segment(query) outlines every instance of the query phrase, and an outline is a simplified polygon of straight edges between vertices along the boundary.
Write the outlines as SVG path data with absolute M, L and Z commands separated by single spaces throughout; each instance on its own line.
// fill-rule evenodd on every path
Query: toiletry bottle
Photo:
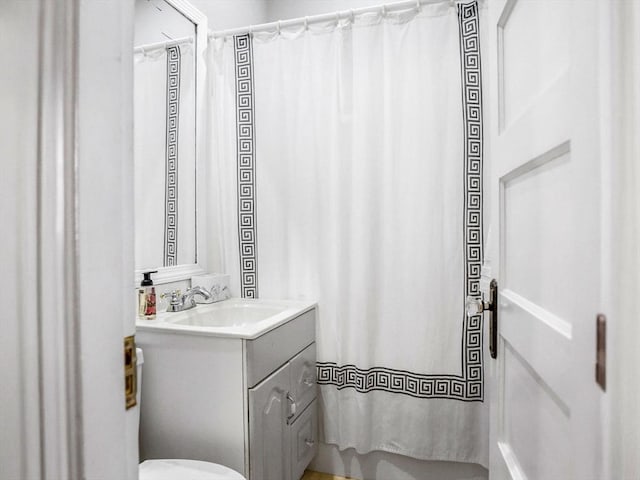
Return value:
M 143 278 L 138 294 L 138 317 L 146 319 L 154 319 L 156 315 L 156 297 L 155 288 L 151 279 L 151 273 L 157 273 L 157 271 L 149 271 L 143 273 L 144 278 Z

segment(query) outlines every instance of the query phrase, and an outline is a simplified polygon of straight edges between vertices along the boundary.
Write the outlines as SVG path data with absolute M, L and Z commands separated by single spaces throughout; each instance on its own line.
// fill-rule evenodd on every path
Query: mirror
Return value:
M 134 75 L 134 176 L 135 266 L 137 275 L 146 270 L 160 270 L 154 279 L 158 283 L 187 279 L 202 272 L 202 259 L 198 247 L 198 176 L 202 114 L 198 101 L 204 86 L 204 65 L 201 61 L 206 43 L 206 17 L 184 0 L 135 0 Z

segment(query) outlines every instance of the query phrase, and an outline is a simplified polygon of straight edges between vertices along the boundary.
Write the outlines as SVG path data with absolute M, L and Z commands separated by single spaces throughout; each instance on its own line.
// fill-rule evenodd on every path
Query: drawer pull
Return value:
M 287 419 L 291 419 L 294 415 L 295 417 L 297 407 L 296 402 L 293 396 L 289 393 L 287 393 L 286 397 L 289 403 L 289 409 L 290 413 L 287 418 Z
M 306 445 L 310 448 L 314 446 L 316 442 L 313 440 L 306 439 L 305 442 Z

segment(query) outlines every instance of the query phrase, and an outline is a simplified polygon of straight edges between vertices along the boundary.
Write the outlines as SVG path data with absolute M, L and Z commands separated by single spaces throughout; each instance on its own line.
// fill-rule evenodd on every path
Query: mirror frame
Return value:
M 195 97 L 196 108 L 195 113 L 196 142 L 195 155 L 196 180 L 195 191 L 196 219 L 196 261 L 192 264 L 183 264 L 167 267 L 161 266 L 154 268 L 158 271 L 153 277 L 154 284 L 162 284 L 179 281 L 189 280 L 193 276 L 206 273 L 207 266 L 205 242 L 204 234 L 206 230 L 203 226 L 206 218 L 206 203 L 202 197 L 201 192 L 205 192 L 205 159 L 206 147 L 205 140 L 206 112 L 205 108 L 206 72 L 205 52 L 207 47 L 208 37 L 208 20 L 206 16 L 186 0 L 164 0 L 183 15 L 195 25 L 195 84 L 196 88 Z M 150 269 L 140 270 L 135 269 L 135 286 L 139 285 L 143 277 L 142 272 Z

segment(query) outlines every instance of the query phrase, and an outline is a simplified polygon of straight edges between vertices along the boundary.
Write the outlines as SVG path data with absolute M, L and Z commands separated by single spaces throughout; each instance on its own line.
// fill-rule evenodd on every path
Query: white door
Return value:
M 491 479 L 562 480 L 604 479 L 602 472 L 599 403 L 603 392 L 595 381 L 595 321 L 601 307 L 602 236 L 598 74 L 599 70 L 599 9 L 607 7 L 590 0 L 489 0 L 489 78 L 494 80 L 487 103 L 490 120 L 491 191 L 493 219 L 493 268 L 498 267 L 499 295 L 498 358 L 492 362 L 491 401 Z
M 12 0 L 1 2 L 0 29 L 8 47 L 1 55 L 3 68 L 0 77 L 4 115 L 1 121 L 0 156 L 0 216 L 3 228 L 0 288 L 5 299 L 0 315 L 0 479 L 137 478 L 137 465 L 127 470 L 126 458 L 136 451 L 137 444 L 126 445 L 126 420 L 123 369 L 123 336 L 134 332 L 132 240 L 129 236 L 133 222 L 129 200 L 132 196 L 130 132 L 133 2 L 28 1 Z

